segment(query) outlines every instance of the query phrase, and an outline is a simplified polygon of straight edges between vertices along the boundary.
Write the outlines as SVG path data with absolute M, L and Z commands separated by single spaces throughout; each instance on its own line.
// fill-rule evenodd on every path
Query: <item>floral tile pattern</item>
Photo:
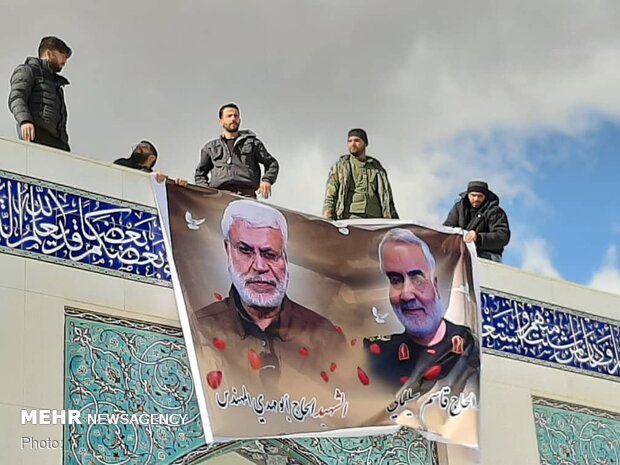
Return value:
M 66 316 L 65 379 L 65 409 L 80 410 L 81 417 L 91 414 L 171 414 L 186 415 L 181 426 L 142 424 L 94 424 L 86 422 L 65 425 L 65 464 L 133 463 L 142 465 L 170 463 L 204 443 L 200 418 L 183 339 L 178 329 L 123 320 L 115 321 L 111 318 L 67 310 Z
M 533 398 L 533 406 L 538 446 L 541 465 L 620 465 L 620 414 L 613 413 L 577 405 L 540 398 Z

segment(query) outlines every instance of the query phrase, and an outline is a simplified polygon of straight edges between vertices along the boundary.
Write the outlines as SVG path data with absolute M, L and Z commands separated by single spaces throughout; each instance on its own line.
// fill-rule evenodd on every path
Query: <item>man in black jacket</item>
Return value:
M 64 97 L 63 87 L 70 83 L 66 78 L 58 74 L 62 69 L 72 54 L 71 48 L 63 41 L 56 37 L 44 37 L 41 41 L 38 51 L 38 58 L 28 57 L 24 64 L 19 65 L 14 71 L 10 80 L 11 88 L 8 101 L 9 107 L 17 122 L 21 140 L 33 142 L 67 151 L 70 150 L 66 126 L 67 120 L 67 114 Z
M 499 205 L 500 201 L 497 195 L 488 188 L 488 184 L 483 181 L 470 181 L 467 187 L 467 191 L 460 194 L 461 198 L 454 205 L 443 224 L 446 226 L 459 227 L 466 231 L 464 238 L 465 242 L 475 242 L 478 257 L 501 262 L 504 248 L 510 240 L 510 230 L 507 216 L 505 212 Z
M 270 198 L 272 184 L 276 181 L 279 169 L 278 161 L 271 156 L 262 143 L 251 130 L 239 130 L 241 121 L 238 106 L 230 102 L 219 109 L 219 121 L 224 131 L 220 136 L 206 143 L 201 151 L 200 160 L 195 172 L 195 181 L 197 185 L 207 186 L 254 198 L 257 190 L 263 198 Z M 264 165 L 264 173 L 261 177 L 260 164 Z
M 138 144 L 133 147 L 130 157 L 126 158 L 120 158 L 114 161 L 114 164 L 141 171 L 148 173 L 153 173 L 153 169 L 158 159 L 158 152 L 154 145 L 149 140 L 141 140 Z M 167 178 L 179 185 L 186 186 L 188 182 L 180 178 L 169 178 L 169 176 L 161 172 L 158 171 L 154 172 L 155 178 L 159 183 L 164 182 Z
M 142 171 L 147 173 L 151 173 L 158 157 L 158 153 L 154 145 L 150 142 L 146 140 L 141 140 L 137 145 L 133 147 L 130 157 L 126 158 L 120 158 L 114 161 L 114 164 Z

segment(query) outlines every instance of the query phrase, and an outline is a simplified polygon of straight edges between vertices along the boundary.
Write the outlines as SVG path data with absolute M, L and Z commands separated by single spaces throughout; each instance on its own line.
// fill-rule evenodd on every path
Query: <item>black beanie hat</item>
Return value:
M 473 192 L 480 193 L 484 194 L 485 196 L 488 195 L 489 189 L 488 190 L 488 185 L 486 182 L 482 181 L 470 181 L 468 184 L 467 188 L 467 192 L 468 194 Z
M 367 134 L 365 130 L 360 128 L 354 128 L 356 129 L 351 129 L 348 133 L 348 138 L 353 137 L 351 136 L 357 137 L 363 140 L 366 145 L 368 145 L 368 139 Z

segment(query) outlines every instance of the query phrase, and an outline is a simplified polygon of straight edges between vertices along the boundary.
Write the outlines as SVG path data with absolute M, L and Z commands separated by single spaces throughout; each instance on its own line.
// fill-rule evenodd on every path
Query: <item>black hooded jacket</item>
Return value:
M 33 123 L 35 128 L 44 130 L 68 148 L 68 136 L 66 128 L 67 120 L 67 114 L 64 97 L 63 87 L 69 84 L 68 80 L 50 69 L 48 62 L 34 57 L 28 57 L 24 64 L 19 65 L 14 71 L 10 80 L 11 88 L 8 101 L 9 107 L 19 125 L 26 123 Z
M 452 208 L 443 224 L 446 226 L 459 227 L 468 231 L 472 230 L 477 232 L 476 248 L 478 253 L 486 251 L 499 254 L 503 253 L 504 248 L 508 243 L 511 235 L 507 216 L 505 212 L 499 205 L 500 201 L 497 195 L 489 190 L 484 203 L 479 209 L 473 209 L 470 203 L 466 192 L 460 193 L 460 198 Z

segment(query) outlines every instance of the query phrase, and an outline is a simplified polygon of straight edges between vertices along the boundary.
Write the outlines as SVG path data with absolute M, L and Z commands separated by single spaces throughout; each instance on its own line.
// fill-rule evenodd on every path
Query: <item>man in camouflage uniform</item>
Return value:
M 362 129 L 353 129 L 349 131 L 347 143 L 349 154 L 343 156 L 331 167 L 327 182 L 323 212 L 323 216 L 333 220 L 371 218 L 398 218 L 393 199 L 391 187 L 385 170 L 378 160 L 365 154 L 368 143 L 367 133 Z

